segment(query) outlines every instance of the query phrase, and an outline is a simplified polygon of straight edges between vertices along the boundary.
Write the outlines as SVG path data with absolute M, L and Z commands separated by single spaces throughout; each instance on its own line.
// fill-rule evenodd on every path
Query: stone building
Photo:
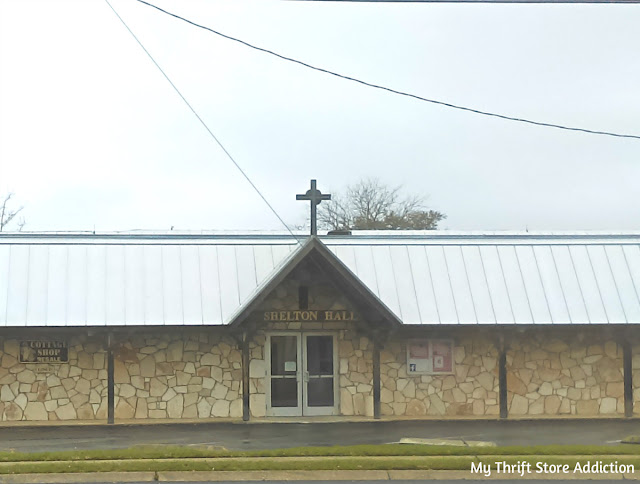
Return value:
M 334 415 L 378 418 L 607 416 L 628 417 L 640 410 L 634 403 L 640 396 L 640 340 L 634 325 L 640 323 L 640 234 L 535 234 L 505 233 L 476 234 L 433 232 L 368 232 L 295 239 L 286 235 L 141 234 L 0 234 L 0 421 L 39 421 L 256 418 Z

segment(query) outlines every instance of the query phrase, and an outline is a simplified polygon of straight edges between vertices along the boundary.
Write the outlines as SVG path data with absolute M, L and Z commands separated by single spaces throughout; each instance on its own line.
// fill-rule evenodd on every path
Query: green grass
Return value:
M 576 462 L 584 463 L 598 460 L 604 463 L 632 464 L 640 470 L 640 457 L 634 456 L 551 456 L 547 457 L 526 455 L 519 456 L 434 456 L 402 457 L 397 456 L 385 457 L 320 457 L 316 458 L 218 459 L 166 459 L 162 460 L 146 459 L 109 461 L 104 460 L 92 461 L 63 461 L 17 462 L 4 463 L 0 465 L 0 474 L 47 473 L 134 472 L 199 471 L 248 471 L 283 470 L 458 470 L 469 471 L 472 462 L 490 464 L 495 473 L 496 461 L 514 464 L 524 460 L 530 462 L 535 473 L 537 461 L 549 464 L 568 464 L 572 473 Z
M 510 464 L 525 460 L 534 464 L 539 461 L 551 464 L 569 464 L 572 470 L 576 462 L 597 461 L 632 464 L 640 470 L 640 446 L 617 445 L 605 446 L 546 446 L 472 447 L 387 444 L 375 445 L 312 447 L 251 451 L 232 451 L 216 448 L 165 446 L 151 446 L 112 450 L 93 450 L 35 453 L 23 453 L 9 452 L 0 453 L 0 474 L 29 473 L 38 473 L 144 471 L 156 472 L 171 471 L 213 471 L 293 470 L 470 470 L 471 462 L 490 463 L 495 470 L 495 461 L 505 461 Z
M 0 474 L 39 473 L 115 472 L 127 472 L 144 471 L 153 472 L 176 471 L 246 471 L 269 470 L 419 470 L 440 469 L 453 470 L 470 468 L 470 462 L 474 460 L 472 456 L 452 457 L 437 456 L 419 458 L 395 457 L 390 459 L 362 458 L 353 457 L 341 458 L 330 457 L 324 458 L 284 460 L 280 459 L 254 460 L 249 459 L 235 460 L 225 459 L 221 460 L 201 459 L 152 460 L 65 462 L 19 462 L 0 465 Z
M 381 445 L 336 446 L 324 447 L 302 447 L 283 449 L 248 451 L 233 451 L 217 448 L 166 446 L 144 446 L 111 450 L 86 450 L 28 453 L 6 452 L 0 453 L 0 462 L 108 460 L 139 459 L 219 458 L 238 457 L 285 457 L 340 456 L 440 456 L 538 455 L 542 456 L 573 455 L 640 455 L 640 446 L 616 445 L 585 446 L 581 445 L 514 446 L 498 447 L 475 447 L 385 444 Z

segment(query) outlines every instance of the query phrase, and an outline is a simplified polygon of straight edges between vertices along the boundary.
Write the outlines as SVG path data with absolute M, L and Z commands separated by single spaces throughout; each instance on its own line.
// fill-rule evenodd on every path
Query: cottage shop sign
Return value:
M 64 363 L 68 362 L 68 346 L 66 341 L 38 340 L 32 340 L 28 341 L 20 341 L 20 363 Z
M 359 315 L 353 311 L 345 310 L 287 310 L 283 311 L 265 311 L 259 313 L 259 319 L 263 321 L 274 322 L 324 322 L 347 321 L 359 321 Z

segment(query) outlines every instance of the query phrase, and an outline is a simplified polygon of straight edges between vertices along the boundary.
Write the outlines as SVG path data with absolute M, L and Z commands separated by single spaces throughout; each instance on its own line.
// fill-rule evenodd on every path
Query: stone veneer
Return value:
M 469 335 L 459 338 L 454 338 L 454 374 L 430 375 L 407 375 L 406 346 L 405 341 L 391 340 L 381 352 L 381 415 L 398 416 L 454 416 L 458 415 L 495 416 L 499 414 L 498 352 L 493 344 L 479 335 Z
M 250 398 L 251 416 L 256 417 L 264 417 L 266 412 L 266 387 L 267 383 L 266 372 L 267 366 L 264 360 L 264 346 L 266 342 L 266 332 L 273 331 L 303 331 L 307 332 L 322 331 L 337 333 L 338 368 L 339 404 L 339 414 L 347 416 L 373 416 L 373 372 L 372 355 L 373 345 L 368 338 L 358 335 L 353 326 L 348 323 L 329 322 L 321 323 L 289 322 L 291 323 L 273 323 L 268 325 L 255 336 L 250 346 L 251 359 L 250 368 Z M 337 306 L 331 309 L 342 309 Z
M 266 416 L 266 377 L 267 365 L 264 360 L 266 337 L 266 333 L 272 331 L 318 331 L 333 332 L 337 334 L 338 367 L 337 369 L 339 390 L 338 394 L 340 415 L 351 416 L 356 415 L 373 416 L 373 372 L 372 355 L 373 345 L 367 337 L 357 331 L 357 324 L 352 322 L 280 322 L 270 323 L 258 322 L 259 330 L 250 345 L 250 398 L 251 416 L 256 417 Z M 308 288 L 308 309 L 352 310 L 350 303 L 329 284 L 318 284 Z M 299 309 L 299 284 L 294 278 L 290 278 L 279 285 L 265 300 L 260 307 L 262 311 L 270 310 Z
M 242 384 L 241 351 L 223 328 L 163 328 L 137 333 L 116 333 L 114 339 L 115 419 L 194 419 L 242 417 Z M 518 333 L 506 332 L 508 402 L 509 417 L 566 415 L 589 416 L 624 414 L 624 394 L 622 348 L 605 330 L 584 328 L 571 331 L 553 328 L 537 328 Z M 381 352 L 381 412 L 383 416 L 407 417 L 454 416 L 498 417 L 499 412 L 498 353 L 492 338 L 499 334 L 470 328 L 451 328 L 449 335 L 438 333 L 437 338 L 451 338 L 454 342 L 454 372 L 446 375 L 406 375 L 406 342 L 411 337 L 398 335 L 385 344 Z M 69 362 L 60 364 L 22 364 L 18 362 L 19 338 L 0 338 L 0 417 L 1 421 L 76 420 L 107 419 L 107 360 L 103 337 L 53 335 L 51 339 L 68 341 Z M 365 322 L 299 322 L 262 323 L 250 344 L 250 402 L 252 417 L 264 417 L 266 409 L 266 363 L 264 359 L 266 335 L 269 331 L 329 331 L 337 336 L 338 414 L 346 416 L 373 416 L 373 384 L 372 343 L 361 330 Z M 294 281 L 284 282 L 264 303 L 266 307 L 296 308 L 298 288 Z M 326 288 L 309 291 L 309 308 L 349 309 L 349 304 Z M 640 414 L 640 344 L 632 344 L 635 412 Z
M 599 415 L 624 414 L 624 388 L 622 368 L 622 347 L 612 340 L 596 334 L 587 335 L 583 333 L 561 334 L 541 330 L 537 332 L 529 331 L 510 342 L 507 357 L 507 373 L 509 416 L 562 415 L 594 416 Z
M 84 336 L 56 337 L 50 339 L 68 339 L 68 363 L 52 364 L 19 363 L 19 339 L 0 339 L 0 420 L 5 421 L 27 420 L 32 421 L 81 420 L 107 419 L 107 362 L 102 339 L 94 339 Z
M 233 339 L 223 335 L 220 331 L 175 331 L 161 330 L 155 333 L 132 335 L 120 344 L 114 352 L 115 419 L 182 419 L 242 417 L 242 384 L 241 353 Z

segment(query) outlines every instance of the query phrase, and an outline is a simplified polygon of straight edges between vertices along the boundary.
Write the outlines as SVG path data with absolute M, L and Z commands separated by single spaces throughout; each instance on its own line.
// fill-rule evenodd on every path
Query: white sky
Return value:
M 393 185 L 403 184 L 408 192 L 428 194 L 430 207 L 449 215 L 440 228 L 465 230 L 526 229 L 534 230 L 639 229 L 640 140 L 614 138 L 536 127 L 449 109 L 368 88 L 271 57 L 181 22 L 132 0 L 115 0 L 111 3 L 287 223 L 302 224 L 309 204 L 295 201 L 295 194 L 305 192 L 312 177 L 326 193 L 371 175 Z M 212 229 L 283 229 L 277 220 L 216 145 L 109 8 L 102 0 L 0 0 L 0 193 L 11 190 L 25 207 L 26 230 Z M 593 129 L 640 135 L 640 5 L 402 4 L 269 1 L 156 0 L 157 5 L 232 36 L 330 70 L 422 96 L 514 116 Z

